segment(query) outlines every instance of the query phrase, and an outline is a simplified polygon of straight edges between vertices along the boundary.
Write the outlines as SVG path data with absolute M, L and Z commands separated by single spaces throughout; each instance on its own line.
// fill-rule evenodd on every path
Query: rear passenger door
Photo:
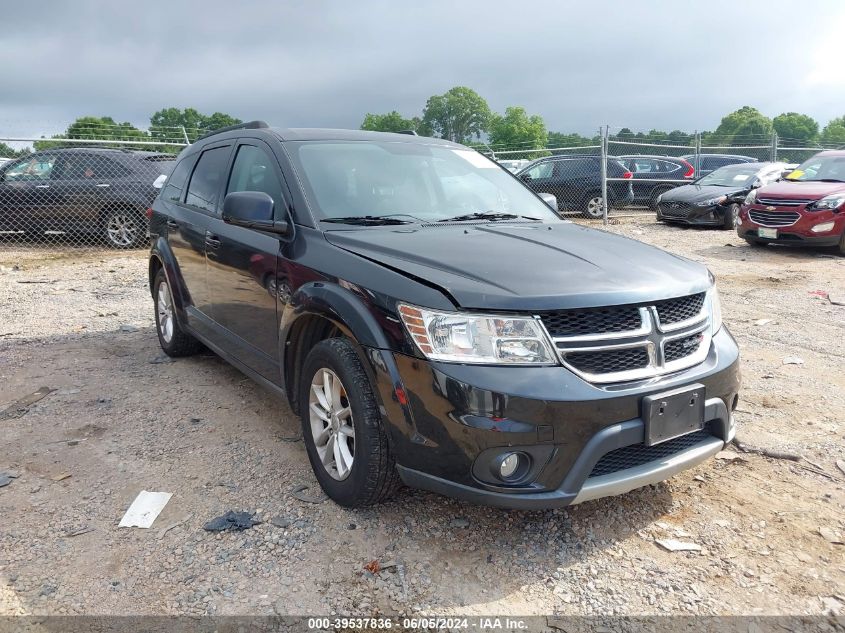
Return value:
M 201 333 L 213 336 L 217 329 L 213 327 L 212 302 L 208 284 L 206 254 L 208 237 L 211 233 L 211 225 L 218 212 L 218 206 L 225 184 L 227 171 L 232 150 L 232 142 L 208 146 L 196 160 L 185 191 L 176 193 L 166 187 L 163 196 L 177 195 L 179 200 L 170 206 L 170 215 L 166 223 L 168 242 L 175 257 L 184 286 L 189 296 L 186 310 L 190 327 Z
M 211 232 L 207 249 L 209 287 L 212 296 L 214 320 L 226 330 L 222 344 L 226 351 L 269 380 L 279 385 L 280 378 L 278 338 L 277 297 L 281 286 L 277 269 L 280 252 L 280 239 L 278 235 L 223 223 L 222 216 L 216 215 L 210 227 Z M 245 139 L 238 142 L 225 193 L 252 191 L 267 193 L 274 200 L 274 213 L 277 219 L 288 219 L 288 201 L 281 169 L 269 146 L 257 139 Z

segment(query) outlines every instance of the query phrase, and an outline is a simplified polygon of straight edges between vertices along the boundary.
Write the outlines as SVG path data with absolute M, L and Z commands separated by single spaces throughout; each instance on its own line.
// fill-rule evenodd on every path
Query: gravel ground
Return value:
M 297 421 L 284 405 L 213 355 L 163 363 L 154 332 L 144 253 L 54 253 L 45 262 L 43 250 L 3 248 L 0 261 L 0 410 L 44 386 L 55 390 L 37 402 L 1 415 L 0 471 L 17 475 L 0 492 L 0 614 L 500 614 L 840 614 L 845 602 L 845 452 L 845 309 L 826 298 L 845 294 L 845 260 L 830 252 L 751 248 L 731 233 L 666 227 L 640 215 L 608 228 L 708 264 L 719 280 L 725 321 L 742 346 L 744 387 L 738 415 L 741 441 L 756 448 L 801 456 L 799 462 L 744 452 L 732 460 L 713 460 L 657 486 L 563 510 L 527 513 L 476 507 L 405 488 L 394 501 L 366 510 L 345 510 L 324 499 L 309 468 Z M 118 521 L 140 490 L 173 492 L 172 498 L 151 529 L 117 528 Z M 243 532 L 214 534 L 202 530 L 203 523 L 230 509 L 254 512 L 263 523 Z M 655 543 L 668 537 L 697 544 L 701 551 L 670 553 Z M 378 560 L 377 573 L 364 567 Z

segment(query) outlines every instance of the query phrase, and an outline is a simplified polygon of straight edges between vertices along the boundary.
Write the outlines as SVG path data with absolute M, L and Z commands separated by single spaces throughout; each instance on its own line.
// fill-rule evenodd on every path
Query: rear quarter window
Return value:
M 218 195 L 226 177 L 226 169 L 231 148 L 227 146 L 207 150 L 202 153 L 199 159 L 189 182 L 185 202 L 200 209 L 211 212 L 215 211 Z
M 178 162 L 168 178 L 162 193 L 162 198 L 169 201 L 176 202 L 181 202 L 187 178 L 194 163 L 195 156 L 189 156 Z

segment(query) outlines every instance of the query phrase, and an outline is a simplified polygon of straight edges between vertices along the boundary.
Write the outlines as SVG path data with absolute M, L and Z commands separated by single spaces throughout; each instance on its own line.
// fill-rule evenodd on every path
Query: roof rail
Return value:
M 410 130 L 400 130 L 396 133 L 402 134 L 418 136 L 417 132 L 412 129 L 408 129 Z
M 222 133 L 235 130 L 244 129 L 262 129 L 269 128 L 269 126 L 266 122 L 259 120 L 255 120 L 247 122 L 224 127 L 209 132 L 196 139 L 197 141 Z

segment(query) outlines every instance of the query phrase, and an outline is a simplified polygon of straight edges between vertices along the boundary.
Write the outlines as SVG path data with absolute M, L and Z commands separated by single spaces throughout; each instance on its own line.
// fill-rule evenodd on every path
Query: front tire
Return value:
M 595 219 L 600 219 L 604 217 L 603 200 L 600 193 L 592 193 L 587 196 L 582 203 L 581 207 L 584 217 Z
M 176 313 L 169 284 L 163 268 L 157 272 L 154 282 L 153 289 L 156 329 L 161 348 L 169 357 L 181 357 L 193 355 L 201 351 L 202 347 L 201 343 L 191 336 L 183 331 L 176 318 Z
M 736 230 L 738 225 L 739 213 L 740 208 L 738 204 L 734 203 L 727 208 L 724 213 L 723 224 L 722 228 L 726 230 Z
M 840 239 L 838 246 L 838 251 L 841 256 L 845 256 L 845 232 L 843 232 L 843 234 Z
M 310 352 L 303 367 L 299 397 L 304 440 L 312 468 L 323 491 L 338 504 L 347 507 L 358 507 L 376 504 L 392 496 L 401 484 L 383 426 L 375 393 L 352 343 L 348 339 L 332 338 L 318 343 Z

